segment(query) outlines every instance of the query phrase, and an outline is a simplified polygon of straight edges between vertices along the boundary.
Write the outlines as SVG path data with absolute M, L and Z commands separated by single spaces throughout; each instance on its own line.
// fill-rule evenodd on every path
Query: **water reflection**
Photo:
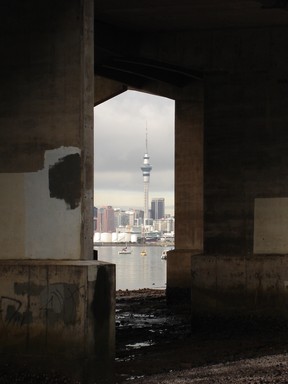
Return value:
M 123 247 L 119 246 L 100 246 L 94 248 L 98 250 L 98 260 L 110 262 L 116 265 L 116 289 L 127 290 L 146 288 L 157 288 L 166 289 L 166 261 L 161 259 L 161 255 L 164 247 L 156 246 L 150 246 L 146 248 L 147 256 L 141 256 L 140 254 L 142 247 L 134 246 L 128 248 L 132 250 L 132 254 L 118 254 L 118 252 Z

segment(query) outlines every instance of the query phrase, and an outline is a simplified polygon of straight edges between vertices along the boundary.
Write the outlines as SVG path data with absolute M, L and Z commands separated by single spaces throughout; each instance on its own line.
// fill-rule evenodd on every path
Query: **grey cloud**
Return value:
M 146 131 L 146 124 L 148 128 L 148 150 L 152 167 L 150 182 L 150 192 L 152 196 L 153 190 L 173 192 L 174 184 L 174 101 L 136 92 L 127 92 L 95 108 L 95 138 L 94 142 L 95 156 L 94 169 L 95 189 L 104 193 L 106 189 L 114 189 L 116 194 L 118 190 L 143 191 L 143 180 L 140 168 L 142 164 L 145 151 Z

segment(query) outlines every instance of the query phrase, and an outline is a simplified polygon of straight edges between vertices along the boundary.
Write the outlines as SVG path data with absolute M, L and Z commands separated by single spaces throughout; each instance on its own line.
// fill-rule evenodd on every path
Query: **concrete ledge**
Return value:
M 114 329 L 115 317 L 115 265 L 98 261 L 52 260 L 0 260 L 0 359 L 21 356 L 25 359 L 30 356 L 34 362 L 54 365 L 57 360 L 62 363 L 59 366 L 79 375 L 89 382 L 89 377 L 96 378 L 99 372 L 99 367 L 105 368 L 114 361 L 115 333 Z
M 221 315 L 219 316 L 236 315 L 263 316 L 271 318 L 279 318 L 288 317 L 288 255 L 256 255 L 249 257 L 228 257 L 216 255 L 211 256 L 203 255 L 195 255 L 191 257 L 191 301 L 192 311 L 194 314 Z

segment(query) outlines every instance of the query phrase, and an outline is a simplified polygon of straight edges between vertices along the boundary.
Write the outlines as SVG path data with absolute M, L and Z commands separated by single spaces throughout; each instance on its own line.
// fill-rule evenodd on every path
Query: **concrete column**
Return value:
M 39 2 L 34 0 L 20 2 L 5 2 L 0 30 L 0 39 L 3 57 L 0 63 L 0 279 L 0 357 L 1 361 L 25 362 L 40 369 L 42 365 L 71 374 L 74 378 L 81 377 L 83 383 L 100 381 L 100 376 L 107 374 L 111 376 L 114 357 L 115 321 L 114 316 L 115 266 L 92 260 L 93 254 L 93 110 L 94 101 L 93 28 L 94 23 L 93 0 L 68 0 Z
M 0 362 L 16 363 L 16 367 L 30 366 L 32 371 L 35 367 L 49 371 L 53 370 L 77 379 L 82 383 L 108 382 L 112 378 L 115 349 L 115 265 L 98 261 L 38 260 L 0 260 L 0 310 Z
M 81 60 L 81 113 L 83 121 L 82 130 L 82 140 L 83 150 L 82 155 L 83 159 L 82 161 L 83 189 L 82 210 L 83 224 L 81 240 L 81 247 L 82 251 L 80 257 L 87 260 L 93 259 L 93 241 L 94 229 L 93 220 L 94 198 L 94 131 L 93 127 L 94 117 L 94 1 L 88 0 L 82 0 L 82 16 L 83 18 L 81 36 L 81 50 L 80 54 Z
M 203 251 L 203 110 L 202 101 L 176 101 L 175 110 L 175 217 L 176 231 L 175 235 L 176 249 L 188 250 L 189 249 Z
M 191 257 L 193 254 L 202 253 L 203 249 L 203 104 L 200 89 L 199 94 L 194 101 L 180 100 L 176 100 L 175 111 L 175 251 L 169 251 L 167 267 L 167 297 L 169 301 L 176 297 L 177 299 L 190 297 L 191 277 Z
M 47 2 L 39 4 L 33 0 L 17 3 L 17 13 L 13 5 L 5 7 L 5 22 L 1 23 L 0 30 L 3 58 L 0 64 L 0 213 L 2 219 L 0 225 L 0 259 L 93 259 L 93 105 L 94 101 L 93 30 L 94 17 L 93 8 L 94 0 L 64 0 L 60 2 Z

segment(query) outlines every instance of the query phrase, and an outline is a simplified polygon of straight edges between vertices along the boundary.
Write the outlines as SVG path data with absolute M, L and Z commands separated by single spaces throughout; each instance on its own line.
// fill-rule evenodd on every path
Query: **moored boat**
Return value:
M 161 259 L 166 260 L 167 258 L 167 252 L 173 249 L 171 248 L 172 249 L 167 249 L 162 251 L 161 258 Z
M 118 251 L 118 254 L 131 254 L 132 252 L 132 250 L 127 248 L 128 247 L 124 247 L 124 248 L 121 249 L 123 250 Z
M 164 260 L 168 259 L 167 258 L 167 250 L 163 250 L 161 255 L 161 259 Z

